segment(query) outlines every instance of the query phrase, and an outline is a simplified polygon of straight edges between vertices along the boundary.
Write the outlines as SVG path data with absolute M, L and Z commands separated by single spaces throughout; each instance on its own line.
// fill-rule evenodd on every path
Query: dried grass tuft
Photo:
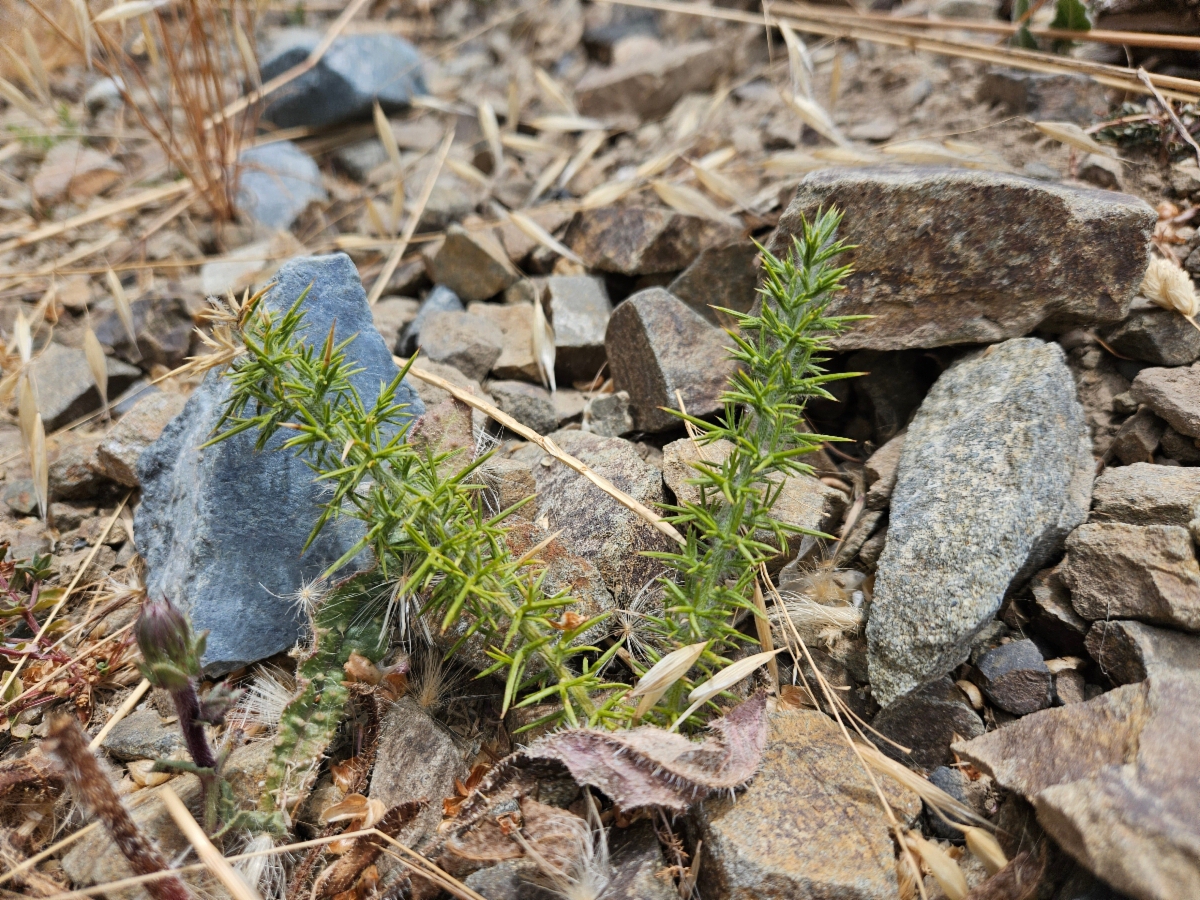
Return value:
M 965 876 L 955 860 L 948 855 L 939 845 L 927 840 L 915 831 L 908 831 L 905 836 L 906 844 L 911 851 L 919 856 L 922 862 L 930 871 L 949 900 L 964 900 L 969 890 Z

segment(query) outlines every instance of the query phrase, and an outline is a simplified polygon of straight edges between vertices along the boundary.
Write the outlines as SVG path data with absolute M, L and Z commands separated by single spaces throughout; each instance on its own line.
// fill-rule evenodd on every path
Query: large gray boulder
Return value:
M 386 113 L 406 108 L 414 95 L 425 91 L 419 52 L 412 44 L 394 35 L 378 33 L 339 36 L 332 44 L 317 65 L 289 83 L 276 94 L 265 110 L 264 117 L 280 128 L 305 127 L 318 128 L 369 115 L 376 99 Z M 305 60 L 321 41 L 322 33 L 311 29 L 289 28 L 279 33 L 265 52 L 261 68 L 262 81 L 266 82 Z
M 306 552 L 301 552 L 325 496 L 307 465 L 291 452 L 276 452 L 288 435 L 277 433 L 263 453 L 255 452 L 256 433 L 249 431 L 203 450 L 199 447 L 210 439 L 230 394 L 230 384 L 221 371 L 212 371 L 155 443 L 143 453 L 136 467 L 143 493 L 134 523 L 137 547 L 148 566 L 147 589 L 150 596 L 166 596 L 191 614 L 196 630 L 210 630 L 204 663 L 208 674 L 223 673 L 290 648 L 302 634 L 303 614 L 289 596 L 332 564 L 357 540 L 360 533 L 351 520 L 331 523 Z M 294 259 L 279 269 L 275 285 L 261 302 L 274 313 L 288 308 L 308 285 L 313 286 L 303 304 L 305 337 L 310 342 L 323 342 L 333 322 L 338 342 L 358 334 L 346 352 L 363 370 L 351 378 L 364 403 L 370 405 L 398 370 L 376 329 L 357 271 L 345 254 Z M 397 401 L 408 404 L 414 417 L 425 412 L 421 400 L 406 383 L 398 390 Z
M 941 375 L 908 429 L 892 499 L 887 543 L 879 562 L 874 601 L 867 628 L 871 687 L 883 706 L 922 683 L 944 675 L 967 658 L 972 638 L 992 619 L 1009 587 L 1033 574 L 1087 516 L 1093 472 L 1089 433 L 1073 380 L 1060 346 L 1029 338 L 1010 340 L 964 358 Z
M 1147 266 L 1150 241 L 1157 214 L 1144 200 L 1118 193 L 1051 184 L 1004 173 L 935 168 L 822 169 L 805 177 L 768 247 L 776 256 L 787 252 L 804 216 L 811 222 L 819 210 L 837 207 L 844 215 L 839 235 L 857 247 L 845 256 L 854 269 L 830 307 L 830 314 L 866 314 L 873 317 L 833 340 L 837 348 L 891 350 L 934 347 L 959 343 L 992 343 L 1043 330 L 1116 323 L 1125 318 Z

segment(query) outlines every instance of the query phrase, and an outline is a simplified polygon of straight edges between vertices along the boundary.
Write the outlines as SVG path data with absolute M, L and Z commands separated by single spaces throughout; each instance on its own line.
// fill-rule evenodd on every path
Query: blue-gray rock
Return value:
M 219 674 L 290 648 L 302 634 L 303 617 L 289 596 L 336 561 L 360 534 L 350 520 L 331 524 L 302 556 L 301 551 L 324 497 L 306 463 L 289 452 L 275 452 L 287 435 L 277 434 L 265 452 L 255 453 L 256 433 L 247 432 L 203 450 L 199 447 L 210 438 L 231 391 L 220 371 L 212 371 L 190 397 L 183 411 L 142 455 L 137 468 L 143 496 L 135 520 L 135 542 L 148 567 L 147 590 L 153 596 L 165 595 L 190 613 L 196 630 L 210 630 L 204 663 L 208 673 Z M 366 404 L 372 403 L 383 382 L 390 382 L 398 371 L 375 327 L 358 274 L 348 256 L 339 254 L 295 259 L 280 267 L 275 286 L 262 301 L 268 310 L 286 310 L 310 283 L 314 286 L 303 304 L 307 340 L 323 341 L 334 321 L 337 341 L 358 335 L 346 352 L 364 370 L 351 379 Z M 396 396 L 418 416 L 425 406 L 406 383 Z
M 287 229 L 311 202 L 323 201 L 327 198 L 317 163 L 291 141 L 278 141 L 244 150 L 239 156 L 240 171 L 237 204 L 240 211 L 265 226 L 275 229 Z
M 1024 337 L 1007 341 L 962 359 L 939 377 L 908 429 L 892 497 L 888 538 L 879 563 L 875 594 L 867 629 L 871 686 L 877 700 L 884 706 L 922 683 L 942 676 L 967 659 L 973 637 L 993 618 L 1009 588 L 1031 576 L 1061 546 L 1068 533 L 1087 518 L 1094 466 L 1087 423 L 1060 346 Z
M 414 94 L 425 93 L 420 54 L 412 44 L 396 36 L 385 34 L 358 34 L 338 37 L 316 66 L 281 89 L 264 112 L 264 117 L 281 128 L 304 127 L 322 127 L 369 115 L 376 99 L 386 112 L 407 108 Z M 295 28 L 282 31 L 265 55 L 260 74 L 264 82 L 303 62 L 322 39 L 321 32 Z
M 421 305 L 415 318 L 407 325 L 394 350 L 403 357 L 408 357 L 415 353 L 420 343 L 421 330 L 430 315 L 442 312 L 455 312 L 466 311 L 462 301 L 454 291 L 443 285 L 435 285 Z

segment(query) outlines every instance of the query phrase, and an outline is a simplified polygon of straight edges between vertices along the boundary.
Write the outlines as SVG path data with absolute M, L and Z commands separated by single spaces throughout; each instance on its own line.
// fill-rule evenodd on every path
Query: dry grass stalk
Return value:
M 49 78 L 43 58 L 30 30 L 26 26 L 22 31 L 22 35 L 24 50 L 30 71 L 33 76 L 43 102 L 50 102 L 50 85 Z
M 675 721 L 669 730 L 674 731 L 704 704 L 733 687 L 774 658 L 784 647 L 779 649 L 761 652 L 739 660 L 727 666 L 711 678 L 697 686 L 689 693 L 688 698 L 691 704 Z
M 25 235 L 0 243 L 0 254 L 35 244 L 47 239 L 71 232 L 86 225 L 169 199 L 190 191 L 192 187 L 189 181 L 183 180 L 161 187 L 152 188 L 128 197 L 117 199 L 65 220 L 48 224 Z
M 140 683 L 130 692 L 121 705 L 89 743 L 89 749 L 94 750 L 99 749 L 104 740 L 117 724 L 129 714 L 149 689 L 151 685 L 148 680 L 142 679 Z
M 531 206 L 555 181 L 570 161 L 572 155 L 568 152 L 564 152 L 556 157 L 539 175 L 532 188 L 526 200 L 526 206 Z
M 546 317 L 542 303 L 539 298 L 533 304 L 531 338 L 533 351 L 540 376 L 544 384 L 552 394 L 556 392 L 555 368 L 556 358 L 555 335 L 552 327 Z
M 478 104 L 477 113 L 477 118 L 482 132 L 488 145 L 492 160 L 492 173 L 494 178 L 499 175 L 503 162 L 503 146 L 501 141 L 499 125 L 494 108 L 489 101 L 484 100 Z
M 1105 156 L 1115 159 L 1117 155 L 1114 148 L 1099 143 L 1075 123 L 1045 121 L 1032 123 L 1036 129 L 1053 139 L 1073 149 Z
M 736 218 L 718 207 L 706 196 L 692 188 L 656 179 L 651 182 L 651 187 L 662 201 L 672 208 L 684 214 L 712 220 L 740 230 L 742 225 Z
M 964 900 L 969 890 L 965 877 L 957 862 L 936 844 L 927 840 L 914 830 L 905 834 L 905 843 L 910 850 L 918 855 L 937 881 L 948 900 Z
M 69 715 L 61 715 L 51 721 L 49 733 L 43 745 L 44 750 L 56 760 L 64 776 L 82 802 L 105 826 L 117 847 L 137 876 L 162 873 L 168 870 L 168 863 L 158 850 L 139 830 L 89 748 L 79 724 Z M 146 889 L 155 900 L 191 900 L 192 894 L 177 876 L 170 875 L 146 884 Z
M 855 12 L 787 1 L 772 3 L 772 9 L 781 14 L 818 15 L 831 19 L 876 24 L 886 27 L 902 26 L 906 28 L 960 32 L 967 31 L 1007 36 L 1015 35 L 1019 27 L 1012 23 L 959 18 L 939 15 L 936 19 L 908 17 L 899 20 L 894 16 L 885 13 Z M 1118 31 L 1093 28 L 1086 32 L 1064 29 L 1028 27 L 1034 37 L 1060 41 L 1101 43 L 1121 46 L 1135 46 L 1192 51 L 1200 51 L 1200 38 L 1191 36 L 1133 31 Z
M 858 748 L 865 761 L 875 770 L 891 778 L 904 787 L 918 794 L 922 800 L 948 820 L 952 817 L 956 819 L 978 822 L 987 825 L 986 821 L 965 804 L 955 798 L 919 774 L 887 756 L 869 743 L 859 743 Z
M 602 131 L 588 133 L 583 137 L 576 152 L 562 172 L 559 177 L 558 186 L 565 188 L 575 176 L 595 155 L 607 139 L 607 133 Z
M 533 119 L 529 123 L 531 127 L 538 131 L 567 133 L 576 132 L 588 132 L 602 130 L 606 127 L 604 123 L 596 119 L 575 115 L 545 115 Z
M 506 428 L 540 447 L 548 454 L 586 478 L 596 486 L 663 534 L 680 544 L 685 542 L 683 536 L 669 523 L 650 509 L 612 484 L 609 480 L 590 469 L 586 464 L 562 450 L 554 441 L 537 433 L 490 403 L 440 377 L 422 369 L 415 363 L 409 370 L 412 376 L 445 390 L 461 402 L 488 415 Z M 398 365 L 406 365 L 409 361 L 397 358 Z
M 521 212 L 513 211 L 507 214 L 515 226 L 533 240 L 562 257 L 579 265 L 584 265 L 580 257 L 554 237 L 533 219 Z
M 103 348 L 89 324 L 85 331 L 83 341 L 83 347 L 88 365 L 101 399 L 103 413 L 107 412 L 108 398 L 107 360 Z
M 903 20 L 893 20 L 885 24 L 840 19 L 821 8 L 819 13 L 789 16 L 785 21 L 797 31 L 848 40 L 858 40 L 998 64 L 1031 71 L 1052 74 L 1083 74 L 1102 84 L 1142 94 L 1150 93 L 1132 69 L 1044 53 L 962 40 L 939 39 L 905 31 Z M 756 25 L 768 24 L 777 27 L 781 20 L 777 17 L 670 0 L 603 0 L 610 3 Z M 1175 76 L 1149 75 L 1150 79 L 1166 96 L 1186 102 L 1200 102 L 1200 82 Z M 1083 32 L 1070 32 L 1074 40 L 1081 36 Z
M 578 115 L 577 109 L 567 90 L 540 67 L 535 65 L 534 71 L 535 82 L 546 98 L 559 107 L 566 115 L 574 117 Z
M 46 443 L 46 435 L 40 412 L 34 419 L 29 447 L 30 463 L 34 490 L 41 515 L 44 521 L 48 519 L 48 470 L 49 466 Z
M 402 235 L 389 255 L 381 272 L 374 284 L 368 298 L 369 304 L 373 306 L 383 294 L 388 282 L 399 264 L 428 202 L 449 152 L 454 136 L 454 129 L 450 128 L 444 138 L 438 152 L 435 163 L 431 169 L 415 208 L 411 212 L 409 220 Z
M 756 578 L 754 586 L 754 602 L 758 614 L 755 618 L 755 622 L 758 638 L 763 651 L 771 654 L 767 661 L 767 667 L 771 682 L 772 693 L 779 694 L 780 678 L 768 613 L 760 582 Z
M 43 122 L 43 116 L 34 103 L 15 85 L 5 79 L 0 78 L 0 94 L 14 106 L 19 109 L 32 120 L 39 123 Z
M 629 699 L 640 698 L 634 717 L 635 721 L 643 717 L 673 684 L 683 677 L 705 650 L 708 642 L 700 642 L 690 645 L 684 646 L 665 655 L 640 677 L 636 685 L 627 695 Z
M 176 824 L 195 850 L 197 855 L 235 900 L 262 900 L 257 890 L 246 883 L 212 843 L 183 803 L 169 785 L 163 785 L 159 794 L 168 812 Z
M 23 860 L 10 869 L 0 873 L 0 884 L 19 877 L 25 872 L 91 833 L 101 826 L 100 821 L 94 821 L 73 832 L 64 838 L 52 844 L 36 854 Z
M 992 834 L 981 828 L 970 826 L 962 826 L 968 850 L 982 863 L 989 875 L 995 875 L 1008 864 L 1008 860 L 999 843 Z

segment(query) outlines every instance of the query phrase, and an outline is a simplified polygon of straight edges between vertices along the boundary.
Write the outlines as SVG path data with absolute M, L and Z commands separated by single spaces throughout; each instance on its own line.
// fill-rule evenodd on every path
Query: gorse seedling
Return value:
M 750 597 L 760 566 L 781 551 L 792 534 L 818 534 L 779 522 L 770 515 L 788 476 L 813 474 L 801 457 L 837 437 L 806 433 L 803 417 L 806 402 L 815 398 L 833 399 L 823 385 L 856 373 L 830 374 L 822 369 L 829 338 L 865 316 L 827 316 L 827 307 L 850 269 L 834 262 L 849 247 L 835 237 L 841 215 L 832 210 L 805 224 L 786 259 L 780 259 L 763 249 L 762 303 L 757 315 L 722 309 L 739 327 L 729 332 L 736 345 L 731 356 L 742 365 L 724 395 L 724 413 L 715 424 L 679 413 L 697 429 L 700 448 L 725 440 L 731 448 L 723 462 L 696 461 L 696 476 L 688 481 L 699 489 L 700 500 L 669 508 L 672 523 L 688 537 L 680 551 L 654 554 L 674 570 L 675 578 L 663 578 L 664 612 L 651 620 L 663 649 L 706 641 L 710 644 L 698 663 L 707 676 L 728 662 L 728 655 L 751 639 L 734 626 L 739 613 L 758 614 Z M 688 682 L 682 680 L 664 695 L 664 710 L 671 719 L 687 707 Z
M 319 345 L 308 345 L 300 338 L 302 296 L 281 316 L 260 308 L 248 311 L 241 329 L 247 351 L 231 366 L 232 393 L 217 440 L 254 428 L 260 450 L 282 429 L 290 435 L 280 448 L 299 453 L 328 489 L 326 504 L 311 533 L 310 542 L 335 516 L 360 520 L 364 537 L 330 568 L 329 575 L 368 549 L 378 564 L 367 580 L 390 585 L 397 596 L 421 598 L 424 612 L 448 629 L 465 616 L 469 624 L 459 640 L 481 635 L 494 665 L 486 671 L 506 674 L 504 707 L 558 698 L 564 722 L 598 724 L 621 716 L 617 695 L 602 701 L 595 699 L 619 685 L 607 685 L 598 673 L 616 651 L 576 645 L 577 638 L 598 624 L 594 618 L 566 631 L 555 628 L 563 608 L 573 603 L 567 595 L 546 596 L 533 559 L 513 558 L 507 550 L 503 520 L 512 510 L 491 514 L 482 500 L 486 487 L 477 476 L 486 455 L 464 463 L 451 453 L 434 454 L 405 441 L 411 425 L 407 409 L 395 400 L 403 371 L 368 404 L 350 382 L 358 371 L 345 353 L 349 340 L 335 344 L 332 333 Z
M 285 714 L 277 744 L 280 773 L 302 761 L 295 748 L 327 743 L 343 701 L 340 664 L 352 649 L 376 659 L 388 641 L 385 614 L 364 624 L 350 612 L 371 597 L 415 598 L 425 617 L 467 639 L 481 639 L 494 665 L 484 671 L 505 677 L 504 708 L 557 700 L 562 710 L 553 717 L 562 723 L 621 727 L 635 719 L 629 684 L 606 682 L 602 674 L 621 647 L 619 640 L 604 650 L 578 644 L 602 619 L 585 620 L 564 631 L 562 611 L 574 601 L 565 593 L 547 597 L 535 553 L 515 559 L 506 542 L 505 511 L 490 509 L 483 474 L 487 453 L 470 460 L 419 448 L 406 439 L 416 425 L 396 398 L 403 372 L 368 402 L 356 392 L 350 380 L 358 371 L 332 333 L 312 344 L 303 341 L 302 296 L 285 312 L 272 313 L 252 301 L 241 312 L 237 327 L 246 347 L 227 372 L 233 389 L 215 440 L 254 429 L 260 450 L 282 433 L 275 447 L 300 454 L 328 490 L 309 542 L 335 517 L 360 521 L 364 535 L 325 576 L 369 550 L 376 565 L 311 608 L 316 634 L 313 652 L 300 671 L 301 694 Z M 828 338 L 860 317 L 827 316 L 827 306 L 848 270 L 834 263 L 847 246 L 835 240 L 839 214 L 828 212 L 806 226 L 783 261 L 764 250 L 763 304 L 756 316 L 725 310 L 738 324 L 732 356 L 742 365 L 724 397 L 724 416 L 715 424 L 684 416 L 699 430 L 701 446 L 725 439 L 732 448 L 723 463 L 698 463 L 696 479 L 701 501 L 669 508 L 671 520 L 687 537 L 678 552 L 654 554 L 672 570 L 658 582 L 663 596 L 638 611 L 639 652 L 623 656 L 636 667 L 686 645 L 705 644 L 696 682 L 709 681 L 750 638 L 737 629 L 738 616 L 754 609 L 750 593 L 759 567 L 799 531 L 769 517 L 786 477 L 812 472 L 799 458 L 832 438 L 805 432 L 802 415 L 808 398 L 830 398 L 823 385 L 840 377 L 822 370 Z M 683 677 L 642 710 L 650 721 L 677 722 L 696 684 Z M 287 802 L 281 797 L 268 803 L 275 815 Z

